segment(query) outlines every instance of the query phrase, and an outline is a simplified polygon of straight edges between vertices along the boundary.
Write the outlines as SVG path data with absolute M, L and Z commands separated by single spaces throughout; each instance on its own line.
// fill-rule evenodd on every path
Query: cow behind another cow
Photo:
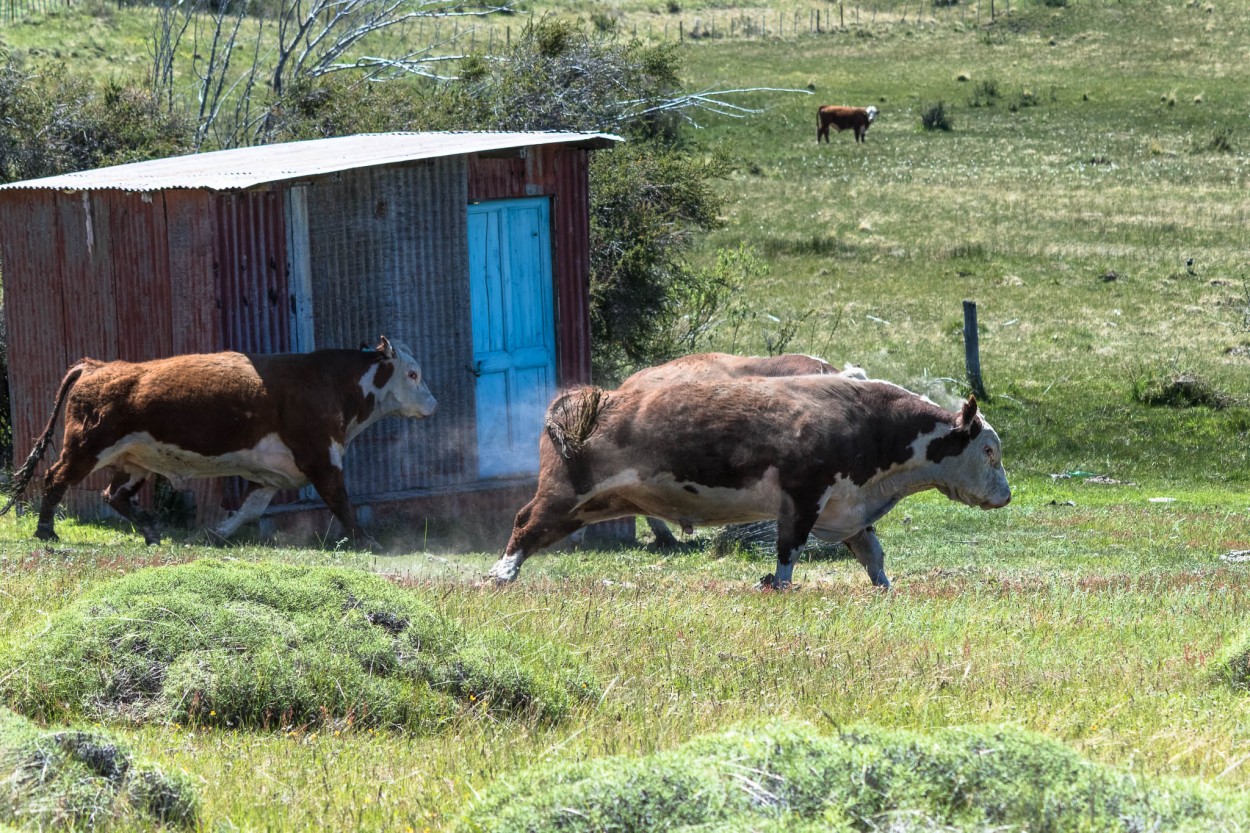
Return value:
M 951 499 L 985 509 L 1005 506 L 1012 497 L 1002 465 L 1000 440 L 970 397 L 957 415 L 893 384 L 828 375 L 746 379 L 707 384 L 676 383 L 647 390 L 604 392 L 594 387 L 559 395 L 548 411 L 548 431 L 540 440 L 540 472 L 536 496 L 518 512 L 510 541 L 488 575 L 500 582 L 516 579 L 524 559 L 588 524 L 636 514 L 660 517 L 686 528 L 778 519 L 777 571 L 767 582 L 778 589 L 790 585 L 795 558 L 811 532 L 826 540 L 845 542 L 877 586 L 888 587 L 883 552 L 872 525 L 907 495 L 935 488 Z
M 772 377 L 784 376 L 841 374 L 850 378 L 867 379 L 863 369 L 855 365 L 848 365 L 841 370 L 820 358 L 803 354 L 786 354 L 764 357 L 748 357 L 713 352 L 683 356 L 660 365 L 640 370 L 626 379 L 618 390 L 642 390 L 675 383 L 713 382 L 751 376 Z M 647 516 L 646 521 L 654 536 L 656 546 L 665 549 L 675 548 L 679 542 L 661 519 Z
M 829 143 L 829 130 L 831 126 L 840 132 L 847 129 L 853 130 L 856 142 L 864 142 L 867 129 L 878 115 L 878 109 L 874 106 L 860 108 L 830 105 L 818 108 L 818 144 L 822 136 Z
M 242 506 L 213 531 L 227 539 L 243 524 L 259 518 L 276 492 L 312 484 L 355 544 L 374 545 L 357 523 L 343 477 L 343 456 L 349 442 L 368 426 L 390 414 L 423 419 L 438 407 L 406 346 L 383 337 L 375 350 L 321 350 L 306 354 L 251 355 L 234 352 L 185 355 L 139 363 L 84 359 L 69 369 L 62 381 L 48 425 L 21 470 L 16 473 L 7 510 L 27 486 L 53 434 L 60 408 L 65 405 L 65 428 L 62 452 L 46 473 L 36 538 L 55 541 L 54 512 L 68 488 L 98 469 L 110 467 L 115 475 L 103 494 L 105 502 L 138 527 L 149 545 L 161 541 L 154 518 L 139 509 L 134 498 L 150 474 L 161 474 L 177 485 L 190 478 L 239 476 L 252 483 Z

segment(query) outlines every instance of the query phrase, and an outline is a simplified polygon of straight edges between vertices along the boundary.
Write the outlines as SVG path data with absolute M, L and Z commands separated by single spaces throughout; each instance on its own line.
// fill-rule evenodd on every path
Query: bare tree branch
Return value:
M 511 0 L 469 8 L 456 0 L 279 0 L 275 10 L 253 14 L 254 5 L 242 0 L 162 0 L 151 41 L 153 99 L 173 110 L 183 95 L 194 96 L 195 148 L 200 149 L 211 139 L 222 148 L 264 141 L 272 126 L 270 107 L 256 95 L 262 89 L 268 101 L 278 101 L 293 84 L 337 72 L 356 71 L 366 79 L 415 75 L 444 81 L 454 76 L 434 70 L 435 65 L 461 59 L 465 56 L 436 54 L 456 38 L 447 38 L 391 56 L 365 52 L 366 40 L 387 31 L 396 43 L 411 43 L 404 30 L 419 21 L 444 18 L 483 17 L 511 9 Z M 180 64 L 189 53 L 190 79 L 180 78 Z

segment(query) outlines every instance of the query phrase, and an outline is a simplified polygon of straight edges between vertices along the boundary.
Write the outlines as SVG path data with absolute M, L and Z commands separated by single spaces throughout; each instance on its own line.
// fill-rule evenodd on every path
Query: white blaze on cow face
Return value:
M 874 122 L 877 116 L 879 111 L 875 106 L 869 106 L 866 110 L 868 121 L 870 123 Z
M 373 385 L 378 367 L 372 368 L 360 382 L 365 395 L 376 394 L 378 403 L 378 417 L 396 415 L 414 418 L 430 417 L 437 409 L 438 403 L 424 382 L 420 366 L 404 343 L 383 338 L 382 343 L 385 358 L 394 364 L 393 373 L 380 390 Z
M 986 509 L 1002 508 L 1011 501 L 1011 492 L 1002 463 L 1000 438 L 991 426 L 978 415 L 982 427 L 961 454 L 943 459 L 939 465 L 940 475 L 935 487 L 949 498 L 968 505 Z

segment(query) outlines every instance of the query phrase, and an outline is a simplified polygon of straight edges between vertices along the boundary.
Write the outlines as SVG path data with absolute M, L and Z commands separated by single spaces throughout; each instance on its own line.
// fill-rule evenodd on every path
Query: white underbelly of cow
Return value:
M 750 522 L 775 518 L 782 501 L 777 469 L 769 468 L 761 479 L 746 488 L 738 489 L 706 486 L 695 482 L 679 482 L 668 472 L 641 479 L 636 470 L 630 469 L 600 483 L 590 492 L 581 496 L 573 514 L 585 524 L 629 515 L 638 514 L 661 518 L 686 528 Z
M 178 488 L 186 480 L 200 478 L 238 476 L 265 486 L 280 488 L 299 488 L 309 482 L 296 466 L 292 452 L 275 433 L 267 434 L 254 448 L 238 450 L 215 456 L 206 456 L 169 444 L 158 442 L 147 431 L 129 435 L 103 451 L 96 466 L 96 470 L 109 466 L 123 470 L 135 477 L 153 473 L 165 476 Z

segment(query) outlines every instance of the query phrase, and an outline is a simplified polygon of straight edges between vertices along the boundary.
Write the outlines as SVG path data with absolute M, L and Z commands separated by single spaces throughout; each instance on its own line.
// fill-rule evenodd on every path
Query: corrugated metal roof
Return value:
M 158 159 L 0 185 L 0 190 L 20 189 L 81 191 L 111 189 L 133 191 L 177 189 L 239 190 L 273 182 L 295 180 L 347 170 L 472 153 L 499 151 L 536 145 L 563 144 L 585 148 L 605 148 L 622 139 L 611 134 L 560 132 L 428 132 L 369 134 L 258 146 Z

